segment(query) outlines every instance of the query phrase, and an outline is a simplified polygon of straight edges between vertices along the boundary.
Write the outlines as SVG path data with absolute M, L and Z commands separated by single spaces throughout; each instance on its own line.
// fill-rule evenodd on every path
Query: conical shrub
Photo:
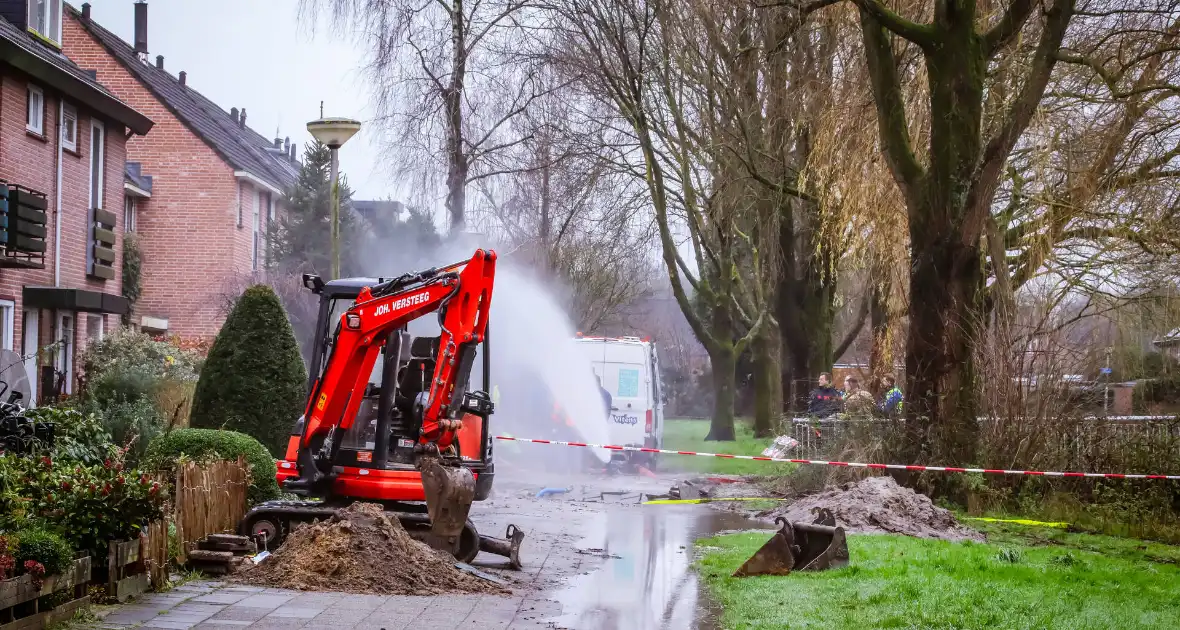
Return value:
M 190 424 L 193 428 L 226 429 L 241 432 L 258 439 L 274 456 L 282 456 L 294 424 L 305 407 L 306 372 L 292 328 L 279 299 L 272 289 L 264 285 L 257 285 L 245 290 L 220 331 L 203 366 L 195 392 Z

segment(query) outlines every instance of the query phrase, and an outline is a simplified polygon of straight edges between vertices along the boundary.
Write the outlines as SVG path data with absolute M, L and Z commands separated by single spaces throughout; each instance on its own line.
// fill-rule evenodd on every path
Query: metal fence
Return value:
M 1165 472 L 1180 467 L 1180 419 L 1169 416 L 1128 416 L 1124 417 L 1093 417 L 1038 426 L 1032 418 L 1026 426 L 1018 425 L 1019 420 L 1008 420 L 1007 432 L 1002 435 L 1011 439 L 1011 456 L 1016 460 L 1021 449 L 1035 452 L 1025 453 L 1024 460 L 1034 457 L 1048 463 L 1044 458 L 1053 458 L 1052 464 L 1075 470 L 1115 463 L 1136 463 L 1153 466 L 1152 471 L 1086 471 L 1091 472 Z M 786 432 L 799 442 L 792 455 L 802 459 L 832 460 L 846 455 L 850 446 L 885 442 L 898 439 L 904 427 L 904 420 L 872 419 L 822 419 L 796 417 L 784 419 Z M 980 418 L 981 433 L 1000 428 L 994 418 Z M 940 462 L 946 465 L 976 464 L 980 462 Z

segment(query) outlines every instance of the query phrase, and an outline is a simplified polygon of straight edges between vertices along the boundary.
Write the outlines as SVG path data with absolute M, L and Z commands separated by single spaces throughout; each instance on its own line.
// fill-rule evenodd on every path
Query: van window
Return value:
M 618 372 L 618 377 L 617 396 L 624 398 L 634 398 L 639 396 L 639 370 L 631 368 L 620 368 Z

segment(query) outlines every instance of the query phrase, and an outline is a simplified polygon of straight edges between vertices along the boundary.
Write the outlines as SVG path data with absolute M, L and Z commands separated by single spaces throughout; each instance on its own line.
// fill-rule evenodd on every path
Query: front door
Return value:
M 74 335 L 75 319 L 73 314 L 68 312 L 58 313 L 57 324 L 57 333 L 55 341 L 57 342 L 55 371 L 58 381 L 55 385 L 55 391 L 60 394 L 72 394 Z
M 23 309 L 22 330 L 22 354 L 24 358 L 24 364 L 28 377 L 31 390 L 33 394 L 31 403 L 37 401 L 38 383 L 39 359 L 38 355 L 39 343 L 39 329 L 40 309 Z

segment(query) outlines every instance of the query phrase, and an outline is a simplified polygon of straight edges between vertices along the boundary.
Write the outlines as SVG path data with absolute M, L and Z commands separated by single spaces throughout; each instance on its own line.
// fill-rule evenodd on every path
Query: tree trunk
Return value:
M 450 219 L 450 229 L 453 234 L 465 229 L 465 190 L 469 168 L 469 157 L 464 146 L 462 105 L 465 91 L 466 51 L 466 30 L 467 18 L 462 0 L 453 0 L 450 9 L 452 56 L 452 72 L 449 85 L 442 95 L 446 112 L 448 167 L 446 182 L 447 192 L 446 205 Z
M 714 411 L 706 441 L 732 441 L 736 439 L 734 424 L 734 411 L 736 376 L 736 357 L 732 345 L 720 348 L 715 348 L 710 353 L 714 391 Z
M 782 393 L 780 377 L 781 345 L 777 329 L 768 325 L 753 348 L 755 355 L 754 388 L 755 398 L 754 421 L 754 436 L 760 438 L 772 436 L 782 412 Z
M 954 466 L 974 463 L 977 429 L 977 387 L 976 358 L 973 351 L 980 330 L 984 281 L 981 252 L 978 245 L 966 245 L 952 238 L 935 246 L 913 251 L 911 257 L 910 300 L 906 363 L 907 380 L 906 425 L 907 440 L 905 456 L 914 463 L 931 462 Z
M 870 278 L 870 303 L 869 310 L 872 341 L 870 352 L 870 390 L 875 396 L 879 396 L 884 392 L 883 377 L 893 373 L 894 360 L 890 335 L 890 318 L 888 310 L 888 297 L 891 289 L 888 271 L 874 265 Z

